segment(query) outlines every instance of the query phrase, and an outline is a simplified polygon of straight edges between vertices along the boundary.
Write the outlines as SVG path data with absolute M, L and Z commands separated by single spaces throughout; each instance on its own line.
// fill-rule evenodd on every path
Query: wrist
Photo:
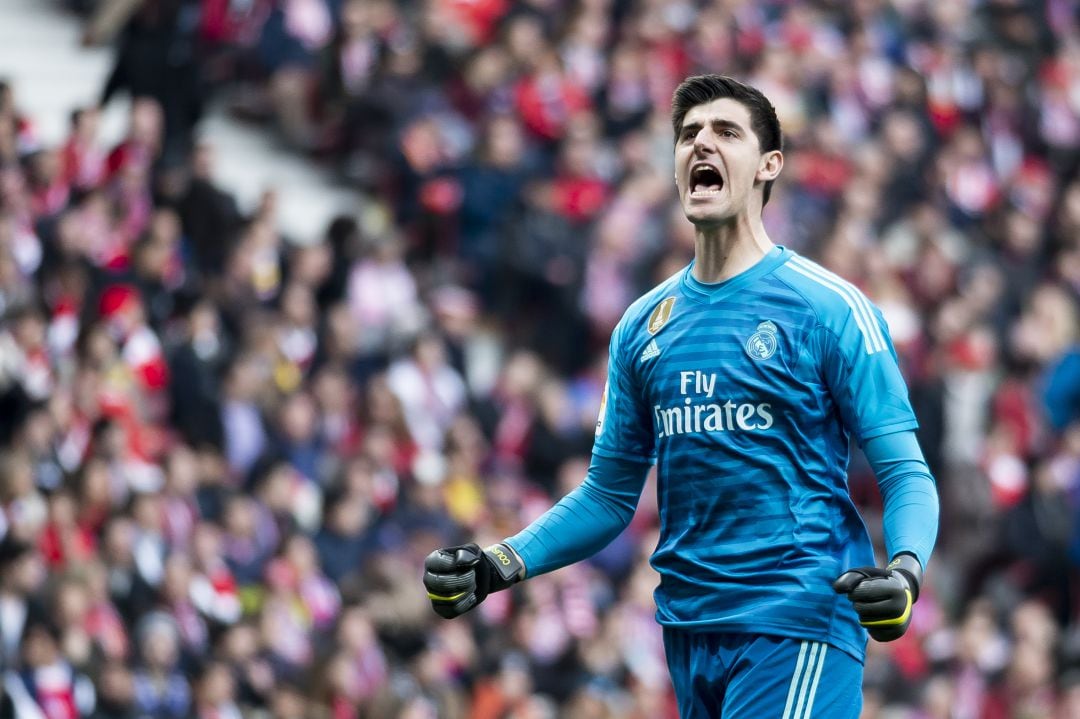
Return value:
M 513 557 L 520 566 L 516 581 L 524 580 L 527 576 L 527 568 L 524 563 L 523 559 L 516 549 L 507 542 L 503 541 L 500 545 L 509 550 Z
M 919 595 L 923 577 L 923 569 L 917 558 L 913 555 L 905 552 L 895 555 L 888 565 L 887 569 L 891 572 L 898 573 L 903 576 L 908 584 L 912 594 L 912 601 L 917 600 Z
M 483 550 L 485 556 L 490 564 L 493 575 L 493 581 L 491 591 L 498 591 L 506 588 L 522 580 L 525 574 L 525 567 L 518 554 L 508 545 L 504 543 L 496 543 Z

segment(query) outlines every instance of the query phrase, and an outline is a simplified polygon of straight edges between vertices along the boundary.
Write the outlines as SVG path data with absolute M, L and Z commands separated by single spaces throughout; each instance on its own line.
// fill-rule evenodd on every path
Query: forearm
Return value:
M 520 556 L 529 577 L 552 571 L 592 556 L 618 536 L 630 523 L 648 471 L 648 465 L 594 455 L 586 477 L 582 484 L 518 534 L 505 541 Z
M 91 43 L 97 45 L 103 44 L 112 40 L 144 3 L 144 0 L 106 0 L 97 5 L 94 13 L 87 22 L 86 35 Z
M 939 505 L 936 486 L 920 450 L 914 432 L 904 431 L 873 438 L 865 444 L 864 450 L 877 479 L 883 500 L 884 510 L 883 520 L 886 550 L 890 559 L 901 553 L 910 553 L 918 559 L 921 566 L 925 568 L 933 549 L 938 531 Z

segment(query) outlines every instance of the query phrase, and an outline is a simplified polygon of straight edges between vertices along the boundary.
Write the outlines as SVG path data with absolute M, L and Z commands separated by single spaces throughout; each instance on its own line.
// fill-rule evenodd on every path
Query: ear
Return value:
M 783 153 L 777 149 L 763 154 L 761 157 L 758 170 L 756 174 L 755 180 L 759 182 L 763 182 L 775 180 L 781 172 L 784 162 Z

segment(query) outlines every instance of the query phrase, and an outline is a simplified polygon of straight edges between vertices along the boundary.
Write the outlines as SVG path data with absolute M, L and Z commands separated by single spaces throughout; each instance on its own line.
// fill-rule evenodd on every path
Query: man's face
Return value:
M 755 182 L 771 179 L 778 173 L 781 162 L 778 152 L 762 153 L 757 136 L 752 132 L 750 111 L 744 104 L 730 98 L 721 98 L 692 108 L 686 113 L 675 147 L 676 180 L 684 213 L 691 222 L 700 227 L 719 224 L 746 210 L 753 196 Z

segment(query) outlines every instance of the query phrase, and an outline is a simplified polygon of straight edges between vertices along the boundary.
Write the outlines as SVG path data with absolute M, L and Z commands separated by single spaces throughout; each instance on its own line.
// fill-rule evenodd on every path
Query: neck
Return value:
M 695 279 L 704 283 L 717 283 L 735 276 L 754 265 L 775 246 L 766 232 L 759 213 L 756 218 L 741 214 L 722 224 L 695 227 L 695 260 L 692 272 Z

